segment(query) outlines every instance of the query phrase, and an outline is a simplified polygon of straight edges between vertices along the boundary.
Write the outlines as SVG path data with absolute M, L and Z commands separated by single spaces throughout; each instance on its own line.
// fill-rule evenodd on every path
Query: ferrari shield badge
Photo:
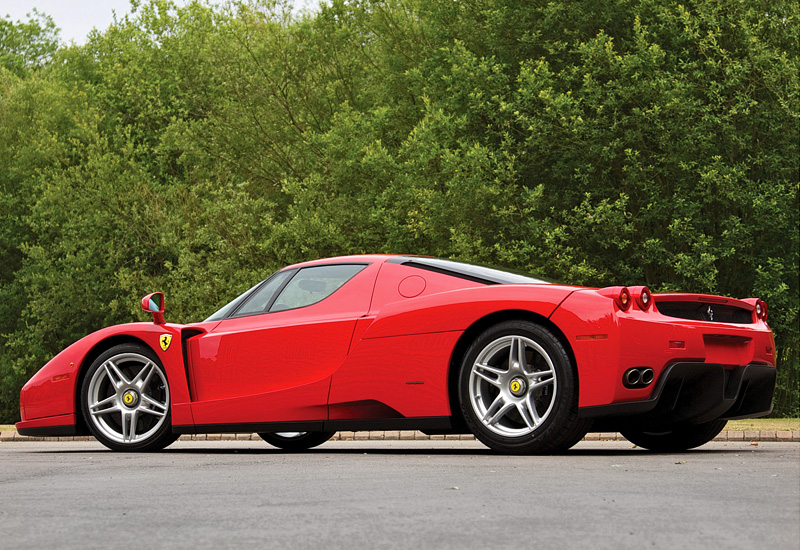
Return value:
M 162 334 L 159 339 L 161 349 L 166 352 L 171 343 L 172 337 L 172 335 L 168 334 Z

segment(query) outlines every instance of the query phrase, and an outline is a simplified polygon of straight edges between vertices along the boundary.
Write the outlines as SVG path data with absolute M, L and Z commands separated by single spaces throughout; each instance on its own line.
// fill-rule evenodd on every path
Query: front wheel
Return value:
M 507 321 L 491 327 L 478 337 L 468 350 L 462 364 L 459 383 L 461 409 L 468 426 L 479 440 L 495 451 L 511 454 L 548 453 L 564 451 L 579 441 L 588 431 L 591 421 L 578 418 L 578 397 L 577 376 L 568 353 L 557 337 L 545 327 L 526 321 Z
M 171 428 L 169 384 L 163 367 L 155 354 L 147 347 L 135 344 L 121 344 L 111 348 L 99 356 L 88 369 L 83 381 L 81 393 L 82 412 L 87 425 L 92 434 L 105 446 L 115 451 L 150 451 L 162 449 L 173 442 L 178 436 L 172 433 Z
M 620 431 L 621 435 L 639 447 L 658 452 L 679 452 L 698 447 L 713 440 L 726 426 L 727 420 L 718 419 L 707 423 L 692 425 L 685 425 L 674 427 L 668 430 L 649 431 L 629 429 Z
M 266 432 L 262 432 L 257 434 L 268 443 L 283 450 L 292 451 L 303 451 L 320 445 L 326 442 L 333 436 L 335 432 L 276 432 L 270 433 Z

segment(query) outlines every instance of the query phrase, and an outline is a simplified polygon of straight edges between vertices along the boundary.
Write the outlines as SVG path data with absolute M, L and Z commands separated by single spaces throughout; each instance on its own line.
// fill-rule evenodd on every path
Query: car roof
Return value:
M 427 256 L 409 255 L 377 254 L 373 255 L 352 255 L 321 259 L 290 265 L 283 269 L 293 269 L 314 266 L 335 264 L 389 262 L 416 267 L 425 270 L 485 284 L 552 284 L 552 281 L 542 279 L 505 270 Z
M 369 263 L 384 262 L 394 257 L 398 257 L 398 255 L 382 254 L 370 254 L 368 255 L 350 255 L 312 260 L 287 266 L 283 269 L 293 269 L 321 265 L 336 264 L 359 263 Z

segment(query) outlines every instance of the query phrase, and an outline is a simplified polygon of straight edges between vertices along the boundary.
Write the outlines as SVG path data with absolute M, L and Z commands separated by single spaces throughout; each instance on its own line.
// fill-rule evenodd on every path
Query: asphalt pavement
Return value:
M 643 548 L 799 550 L 800 546 L 800 444 L 773 442 L 712 442 L 697 450 L 678 454 L 654 454 L 634 447 L 626 441 L 584 441 L 562 456 L 497 456 L 476 441 L 332 441 L 304 454 L 285 453 L 256 441 L 179 441 L 163 452 L 144 454 L 112 453 L 95 442 L 0 442 L 0 545 L 1 549 L 36 548 L 322 548 L 326 549 L 436 548 L 639 549 Z

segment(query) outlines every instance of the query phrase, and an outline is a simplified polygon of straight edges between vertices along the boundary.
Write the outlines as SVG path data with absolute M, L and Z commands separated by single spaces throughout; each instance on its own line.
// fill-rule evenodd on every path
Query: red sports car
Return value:
M 586 288 L 556 284 L 494 269 L 427 257 L 367 255 L 325 259 L 288 266 L 251 288 L 202 322 L 188 325 L 165 323 L 163 295 L 157 292 L 142 299 L 142 307 L 153 314 L 154 323 L 133 323 L 104 328 L 72 344 L 44 366 L 22 389 L 20 435 L 53 436 L 89 433 L 113 450 L 138 451 L 162 449 L 184 433 L 258 432 L 269 444 L 298 451 L 320 445 L 338 430 L 415 429 L 430 434 L 472 433 L 488 447 L 503 453 L 550 453 L 569 449 L 589 431 L 618 431 L 637 445 L 654 450 L 683 450 L 705 444 L 721 431 L 727 419 L 768 415 L 776 381 L 774 342 L 764 301 L 693 294 L 651 294 L 646 287 Z

